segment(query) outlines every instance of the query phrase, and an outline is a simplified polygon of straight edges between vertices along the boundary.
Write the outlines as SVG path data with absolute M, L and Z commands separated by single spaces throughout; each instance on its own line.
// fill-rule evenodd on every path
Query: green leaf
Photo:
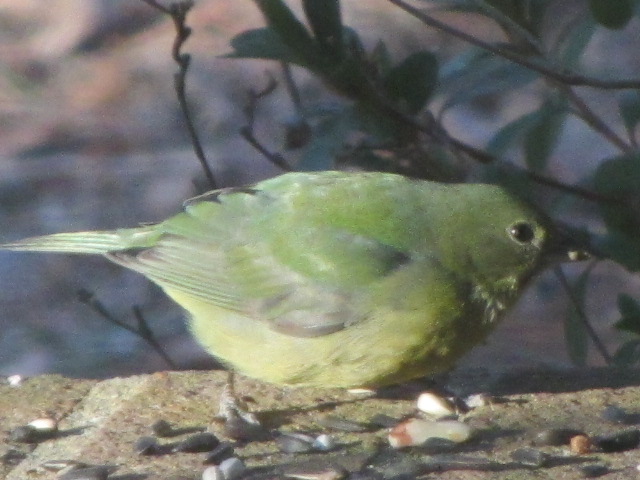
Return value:
M 548 0 L 485 0 L 484 2 L 499 11 L 513 22 L 533 33 L 537 33 L 545 15 Z
M 625 294 L 620 294 L 617 300 L 618 308 L 620 312 L 623 317 L 636 317 L 640 318 L 640 306 L 632 296 Z
M 388 74 L 392 67 L 392 59 L 390 54 L 385 43 L 380 39 L 376 44 L 370 55 L 370 60 L 375 66 L 377 71 L 383 76 Z
M 566 111 L 557 107 L 551 102 L 547 102 L 537 112 L 534 125 L 525 136 L 523 147 L 527 166 L 534 171 L 540 172 L 544 170 L 547 164 L 549 157 L 556 146 L 558 142 L 566 116 Z
M 283 43 L 296 53 L 302 60 L 306 64 L 312 65 L 316 63 L 319 57 L 319 51 L 318 46 L 315 41 L 306 28 L 296 17 L 284 2 L 280 0 L 254 0 L 265 17 L 268 26 L 279 36 Z
M 518 143 L 524 136 L 530 130 L 537 124 L 538 112 L 531 112 L 520 117 L 510 122 L 501 128 L 490 140 L 486 148 L 487 152 L 497 157 L 504 155 L 510 147 Z
M 344 51 L 343 36 L 343 28 L 339 0 L 303 0 L 302 4 L 309 23 L 312 29 L 318 44 L 323 51 L 339 58 L 343 57 Z
M 606 236 L 599 238 L 595 244 L 596 249 L 607 258 L 617 262 L 623 266 L 631 272 L 640 271 L 640 243 L 637 237 L 633 238 L 617 231 L 613 231 Z
M 508 62 L 493 55 L 477 49 L 469 49 L 468 52 L 458 55 L 440 68 L 439 93 L 448 93 L 448 98 L 442 108 L 443 111 L 454 106 L 468 103 L 476 98 L 496 94 L 502 94 L 525 86 L 538 78 L 538 74 L 516 64 Z
M 626 342 L 618 348 L 613 357 L 614 364 L 621 366 L 628 366 L 632 365 L 636 363 L 640 360 L 640 340 L 631 340 Z
M 479 180 L 484 183 L 490 183 L 499 185 L 505 188 L 519 198 L 532 203 L 536 201 L 535 196 L 535 190 L 533 187 L 533 183 L 524 169 L 516 167 L 510 163 L 500 162 L 492 162 L 484 166 L 479 170 L 480 174 Z
M 615 325 L 617 329 L 633 333 L 640 336 L 640 306 L 631 296 L 624 294 L 620 294 L 618 297 L 618 307 L 622 317 Z
M 632 132 L 640 121 L 640 91 L 636 90 L 630 90 L 622 93 L 619 100 L 619 106 L 620 114 L 628 131 Z
M 283 42 L 279 35 L 270 28 L 262 28 L 243 32 L 236 36 L 230 41 L 234 51 L 223 56 L 227 58 L 245 58 L 274 60 L 303 66 L 307 66 L 302 58 L 298 55 Z
M 594 175 L 594 186 L 596 191 L 604 196 L 616 199 L 617 203 L 602 202 L 598 204 L 606 224 L 609 229 L 625 235 L 631 240 L 640 243 L 640 199 L 638 192 L 640 181 L 640 152 L 608 159 L 600 164 Z
M 572 26 L 571 33 L 558 48 L 560 51 L 559 57 L 564 68 L 575 68 L 579 66 L 579 61 L 584 51 L 590 42 L 596 30 L 596 22 L 589 17 L 584 19 L 576 25 Z
M 438 62 L 434 55 L 427 51 L 422 51 L 410 55 L 389 71 L 384 80 L 385 89 L 391 98 L 401 107 L 411 114 L 417 114 L 424 106 L 436 87 L 438 76 Z
M 526 163 L 533 171 L 542 171 L 546 166 L 548 158 L 557 144 L 562 130 L 562 126 L 566 118 L 566 111 L 556 104 L 556 100 L 549 100 L 537 110 L 526 114 L 512 121 L 503 127 L 492 137 L 487 146 L 487 151 L 496 156 L 501 156 L 511 147 L 518 144 L 522 138 Z
M 582 319 L 574 308 L 571 313 L 565 317 L 564 326 L 564 336 L 568 354 L 573 363 L 578 366 L 585 366 L 588 352 L 589 337 Z M 581 305 L 584 305 L 585 294 L 588 280 L 592 269 L 585 269 L 579 276 L 573 286 L 574 296 Z
M 342 149 L 348 135 L 358 127 L 358 121 L 354 116 L 353 107 L 347 107 L 321 120 L 314 129 L 312 139 L 305 148 L 300 161 L 296 166 L 298 170 L 307 171 L 318 171 L 327 170 L 335 168 L 335 157 Z
M 634 4 L 633 0 L 589 0 L 589 4 L 592 15 L 598 23 L 610 29 L 621 29 L 625 27 L 632 17 L 634 12 Z

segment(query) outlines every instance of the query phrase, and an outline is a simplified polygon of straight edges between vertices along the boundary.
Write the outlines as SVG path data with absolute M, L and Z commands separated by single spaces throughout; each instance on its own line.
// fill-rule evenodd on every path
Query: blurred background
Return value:
M 206 183 L 189 141 L 173 87 L 173 76 L 177 68 L 170 55 L 175 32 L 171 19 L 143 2 L 131 0 L 0 0 L 0 240 L 8 241 L 34 235 L 66 231 L 126 227 L 160 220 L 179 211 L 182 201 L 203 191 Z M 0 252 L 0 371 L 1 375 L 55 373 L 81 377 L 105 377 L 167 369 L 161 358 L 139 338 L 107 322 L 78 299 L 78 290 L 89 290 L 117 318 L 135 325 L 132 307 L 139 306 L 160 343 L 181 368 L 208 368 L 215 363 L 188 335 L 182 312 L 143 278 L 99 258 Z M 222 58 L 231 50 L 230 39 L 245 30 L 265 25 L 252 0 L 198 0 L 187 18 L 193 34 L 183 48 L 193 56 L 187 79 L 189 99 L 207 155 L 221 186 L 244 184 L 281 173 L 237 134 L 247 121 L 243 112 L 250 90 L 262 90 L 271 76 L 282 74 L 275 62 Z M 571 307 L 553 275 L 546 271 L 532 286 L 485 346 L 478 347 L 461 364 L 500 369 L 534 365 L 569 366 L 562 319 Z M 444 61 L 463 51 L 466 45 L 425 26 L 385 0 L 342 1 L 344 23 L 355 28 L 369 50 L 382 38 L 391 52 L 400 56 L 426 46 Z M 537 107 L 542 90 L 535 83 L 525 90 L 490 91 L 448 112 L 445 122 L 449 135 L 482 148 L 500 127 Z M 601 159 L 616 153 L 612 146 L 577 119 L 568 118 L 552 154 L 553 176 L 571 184 L 592 172 Z M 640 77 L 640 21 L 635 17 L 621 30 L 597 29 L 585 49 L 584 67 L 622 77 Z M 596 265 L 585 297 L 589 315 L 605 342 L 616 345 L 621 337 L 611 326 L 619 317 L 615 298 L 620 291 L 639 296 L 639 280 L 609 261 Z M 293 119 L 291 100 L 279 90 L 259 103 L 256 113 L 255 134 L 273 151 L 282 150 L 286 127 Z M 500 33 L 490 23 L 472 14 L 447 12 L 439 16 L 457 28 L 490 41 L 500 41 Z M 610 93 L 585 88 L 579 92 L 594 110 L 614 128 L 621 128 L 615 98 Z M 340 101 L 304 72 L 294 69 L 295 77 L 304 96 Z M 572 220 L 588 225 L 589 203 L 576 209 Z M 557 1 L 559 14 L 570 13 L 582 1 Z M 577 265 L 565 268 L 571 277 L 585 267 Z M 590 364 L 602 363 L 598 355 L 590 355 Z M 288 3 L 299 12 L 298 1 Z M 296 151 L 287 158 L 295 163 Z

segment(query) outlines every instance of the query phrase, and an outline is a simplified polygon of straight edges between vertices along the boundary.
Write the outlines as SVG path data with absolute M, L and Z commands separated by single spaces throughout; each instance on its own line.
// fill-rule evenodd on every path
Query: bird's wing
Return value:
M 269 322 L 272 328 L 293 336 L 318 336 L 334 332 L 360 320 L 367 312 L 366 294 L 368 287 L 412 262 L 411 252 L 383 241 L 370 234 L 354 219 L 353 225 L 330 221 L 331 212 L 323 212 L 326 221 L 314 214 L 312 201 L 303 212 L 297 210 L 290 185 L 279 190 L 267 184 L 265 189 L 217 192 L 188 205 L 185 212 L 159 225 L 163 233 L 152 247 L 109 253 L 109 258 L 145 275 L 164 287 L 205 301 L 215 306 L 240 312 L 257 319 Z M 361 211 L 366 197 L 355 200 Z M 318 193 L 314 185 L 306 185 L 311 194 Z M 335 200 L 324 195 L 321 200 L 328 202 Z M 342 209 L 349 210 L 349 205 L 337 205 Z M 326 191 L 335 193 L 334 187 Z

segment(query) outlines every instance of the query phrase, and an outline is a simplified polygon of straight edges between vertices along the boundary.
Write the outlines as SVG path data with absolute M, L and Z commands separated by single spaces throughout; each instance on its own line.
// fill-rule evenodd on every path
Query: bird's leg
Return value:
M 247 406 L 237 397 L 235 389 L 235 373 L 229 369 L 228 373 L 227 380 L 220 398 L 219 405 L 219 416 L 228 421 L 239 418 L 250 424 L 259 424 L 259 422 L 255 415 L 248 411 Z

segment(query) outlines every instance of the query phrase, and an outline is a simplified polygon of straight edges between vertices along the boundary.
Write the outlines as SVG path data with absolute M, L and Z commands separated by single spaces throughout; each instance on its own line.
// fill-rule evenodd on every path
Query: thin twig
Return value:
M 554 273 L 555 273 L 573 305 L 575 311 L 582 323 L 587 333 L 591 339 L 594 345 L 607 364 L 611 364 L 613 360 L 612 356 L 608 353 L 606 347 L 597 334 L 597 333 L 590 323 L 582 306 L 571 287 L 565 274 L 560 265 L 554 266 Z M 591 269 L 595 263 L 593 263 L 587 268 Z
M 293 79 L 292 73 L 289 64 L 285 62 L 281 62 L 281 65 L 285 82 L 286 89 L 291 99 L 297 114 L 301 117 L 303 114 L 302 101 L 300 93 L 298 88 Z
M 257 107 L 261 99 L 271 94 L 278 86 L 277 82 L 273 76 L 269 74 L 269 80 L 266 86 L 260 91 L 249 90 L 247 103 L 243 109 L 247 120 L 247 124 L 239 129 L 239 133 L 245 140 L 273 164 L 285 171 L 292 171 L 293 169 L 282 155 L 269 151 L 255 136 L 253 131 L 254 127 Z
M 558 84 L 561 89 L 567 96 L 575 108 L 576 115 L 584 121 L 587 125 L 600 134 L 624 153 L 629 153 L 633 151 L 632 145 L 628 144 L 619 136 L 599 117 L 594 113 L 589 105 L 580 97 L 576 93 L 571 87 L 563 84 Z
M 191 115 L 186 96 L 186 77 L 190 63 L 191 57 L 189 54 L 182 53 L 182 47 L 191 34 L 191 28 L 186 25 L 186 16 L 194 4 L 192 0 L 187 0 L 171 3 L 168 7 L 160 4 L 155 0 L 141 0 L 144 2 L 170 16 L 175 24 L 176 34 L 172 48 L 172 57 L 179 67 L 178 71 L 174 76 L 174 85 L 181 110 L 183 114 L 194 151 L 199 161 L 211 188 L 216 189 L 218 185 L 212 170 L 207 160 L 200 140 Z
M 574 106 L 573 113 L 595 131 L 600 134 L 608 141 L 627 154 L 633 150 L 632 142 L 629 144 L 612 130 L 604 121 L 595 114 L 591 108 L 571 87 L 571 86 L 552 78 L 546 78 L 553 87 L 559 88 L 562 92 Z M 498 9 L 481 1 L 479 6 L 491 13 L 496 21 L 502 22 L 506 25 L 510 32 L 516 32 L 520 36 L 520 40 L 527 43 L 529 48 L 541 58 L 545 57 L 542 47 L 536 38 L 525 29 L 521 27 Z
M 491 44 L 439 21 L 417 8 L 410 5 L 403 0 L 387 0 L 397 6 L 427 25 L 442 31 L 473 45 L 495 54 L 536 72 L 562 83 L 575 86 L 585 86 L 603 89 L 640 89 L 640 80 L 636 79 L 624 80 L 604 80 L 580 75 L 570 72 L 560 72 L 539 63 L 533 62 L 519 55 L 513 51 Z
M 272 163 L 286 172 L 293 171 L 293 169 L 282 155 L 270 151 L 259 142 L 255 137 L 252 130 L 246 126 L 241 128 L 239 132 L 242 137 L 252 146 Z
M 538 51 L 542 51 L 542 46 L 537 38 L 530 32 L 496 7 L 483 0 L 478 1 L 476 0 L 475 3 L 479 9 L 483 10 L 488 13 L 490 17 L 500 26 L 510 40 L 514 34 L 518 35 L 522 41 L 534 47 Z
M 540 184 L 575 195 L 586 200 L 598 203 L 605 203 L 623 206 L 626 204 L 618 198 L 606 196 L 590 190 L 575 186 L 569 185 L 549 177 L 528 170 L 524 170 L 524 173 L 532 180 Z
M 176 364 L 163 349 L 155 337 L 153 330 L 149 326 L 143 314 L 141 309 L 138 305 L 134 305 L 132 308 L 134 315 L 137 321 L 137 330 L 143 339 L 149 343 L 152 347 L 165 361 L 169 365 L 171 369 L 176 370 L 177 366 Z
M 109 322 L 141 338 L 151 346 L 165 361 L 171 369 L 177 369 L 176 364 L 163 349 L 157 341 L 152 331 L 146 322 L 138 306 L 133 306 L 133 311 L 138 323 L 137 328 L 130 325 L 117 318 L 111 314 L 101 301 L 97 299 L 93 293 L 85 289 L 81 289 L 77 291 L 79 301 L 88 306 Z
M 376 97 L 381 107 L 398 120 L 406 124 L 427 135 L 437 141 L 441 141 L 447 145 L 468 155 L 475 160 L 485 164 L 498 163 L 499 161 L 496 157 L 482 150 L 467 144 L 450 136 L 442 126 L 431 116 L 426 126 L 422 124 L 412 116 L 406 114 L 398 109 L 381 95 L 377 95 Z M 590 201 L 622 205 L 622 201 L 616 198 L 605 196 L 593 191 L 570 185 L 528 170 L 521 169 L 524 174 L 537 183 L 551 187 L 564 192 L 572 194 Z M 519 168 L 514 165 L 513 168 Z

